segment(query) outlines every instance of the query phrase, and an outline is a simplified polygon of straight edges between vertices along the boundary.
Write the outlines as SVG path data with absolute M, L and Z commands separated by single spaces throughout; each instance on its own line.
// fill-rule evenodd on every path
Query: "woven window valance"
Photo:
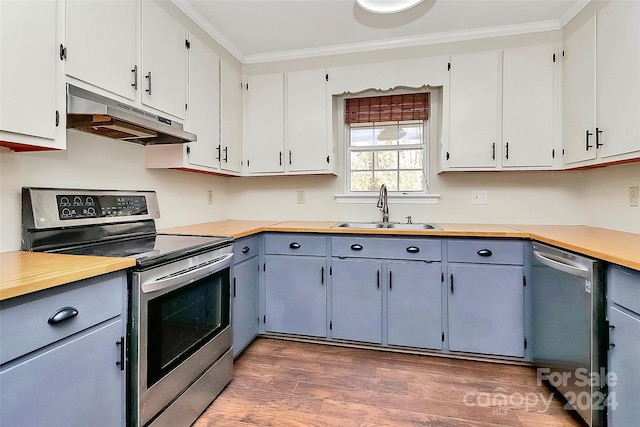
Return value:
M 414 94 L 392 95 L 373 97 L 354 98 L 346 99 L 345 110 L 345 124 L 412 120 L 428 120 L 429 113 L 430 97 L 430 93 L 418 93 Z

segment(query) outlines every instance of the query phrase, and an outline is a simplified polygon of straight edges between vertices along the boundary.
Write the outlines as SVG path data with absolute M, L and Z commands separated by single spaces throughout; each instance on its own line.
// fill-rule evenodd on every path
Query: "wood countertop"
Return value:
M 475 224 L 437 223 L 441 230 L 356 229 L 330 228 L 339 221 L 254 221 L 228 220 L 173 228 L 160 231 L 181 234 L 227 235 L 238 238 L 265 231 L 280 232 L 300 232 L 346 234 L 399 235 L 418 235 L 468 237 L 518 238 L 535 240 L 640 271 L 640 234 L 623 232 L 588 226 L 530 225 Z
M 55 254 L 13 251 L 0 253 L 0 300 L 6 299 L 96 276 L 128 268 L 135 265 L 135 258 L 119 258 Z
M 535 240 L 640 271 L 640 234 L 623 232 L 587 226 L 468 224 L 438 223 L 440 230 L 353 229 L 331 228 L 337 221 L 260 221 L 226 220 L 162 229 L 162 233 L 227 236 L 239 238 L 263 232 L 299 232 L 345 234 L 397 235 L 470 237 L 517 238 Z M 135 259 L 38 253 L 14 251 L 0 253 L 0 300 L 6 299 L 87 278 L 135 266 Z

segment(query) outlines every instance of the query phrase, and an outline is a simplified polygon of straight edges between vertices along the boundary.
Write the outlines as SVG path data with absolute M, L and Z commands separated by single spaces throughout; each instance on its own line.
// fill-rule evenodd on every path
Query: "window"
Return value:
M 409 94 L 345 99 L 346 157 L 347 194 L 361 194 L 378 191 L 382 184 L 386 184 L 388 191 L 399 194 L 427 194 L 426 178 L 427 168 L 427 143 L 430 93 L 415 93 Z

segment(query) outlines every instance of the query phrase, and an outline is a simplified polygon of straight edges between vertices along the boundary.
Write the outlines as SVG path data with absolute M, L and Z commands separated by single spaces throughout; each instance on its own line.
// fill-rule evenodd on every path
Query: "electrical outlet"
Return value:
M 213 190 L 208 190 L 207 193 L 207 201 L 208 205 L 212 205 L 213 203 Z
M 487 191 L 485 190 L 473 190 L 472 193 L 472 204 L 475 205 L 487 205 L 488 203 L 488 198 Z
M 305 191 L 303 190 L 299 191 L 297 191 L 297 203 L 300 204 L 305 204 Z
M 632 207 L 640 207 L 640 187 L 636 186 L 632 186 L 634 187 L 629 187 L 629 206 Z

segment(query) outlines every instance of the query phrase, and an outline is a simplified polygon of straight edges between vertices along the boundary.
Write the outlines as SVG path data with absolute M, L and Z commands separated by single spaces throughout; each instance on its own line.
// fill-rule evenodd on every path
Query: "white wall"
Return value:
M 183 172 L 145 169 L 144 148 L 138 145 L 75 132 L 68 132 L 67 150 L 29 153 L 16 153 L 0 147 L 0 251 L 20 249 L 21 215 L 21 186 L 28 186 L 136 190 L 155 190 L 158 194 L 161 217 L 156 223 L 158 228 L 226 219 L 228 215 L 228 178 Z M 207 205 L 207 190 L 214 190 L 213 205 Z
M 628 188 L 632 186 L 640 186 L 640 163 L 632 163 L 588 170 L 584 172 L 584 201 L 586 217 L 584 222 L 589 225 L 631 232 L 640 233 L 640 207 L 630 207 L 628 201 Z

